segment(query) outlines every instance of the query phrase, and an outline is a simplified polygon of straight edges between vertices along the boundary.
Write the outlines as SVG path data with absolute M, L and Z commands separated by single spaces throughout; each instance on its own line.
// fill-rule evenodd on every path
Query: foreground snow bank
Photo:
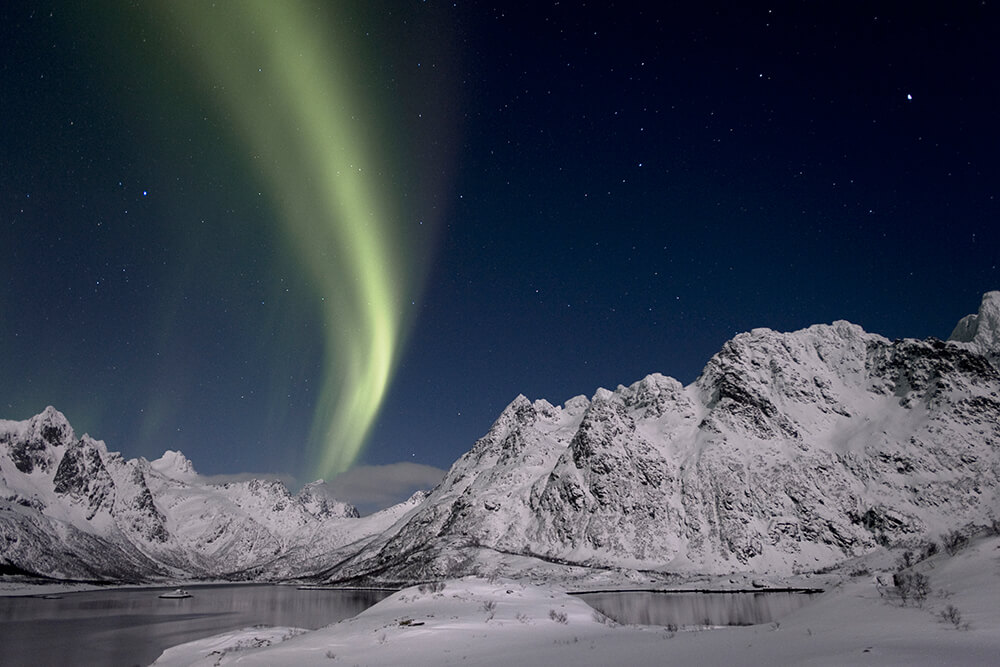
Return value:
M 355 617 L 284 642 L 269 649 L 211 654 L 217 638 L 196 641 L 167 650 L 155 665 L 208 665 L 234 663 L 253 665 L 331 665 L 331 659 L 349 664 L 409 665 L 458 662 L 475 665 L 498 664 L 526 650 L 535 656 L 537 651 L 602 638 L 613 631 L 611 622 L 579 599 L 558 591 L 508 580 L 487 581 L 471 578 L 404 589 Z M 227 647 L 239 640 L 245 643 L 265 637 L 263 629 L 250 629 L 226 636 Z M 656 635 L 657 631 L 632 629 L 629 634 Z
M 581 600 L 554 589 L 507 580 L 464 579 L 402 590 L 352 619 L 293 637 L 273 646 L 234 651 L 235 646 L 263 646 L 291 634 L 287 629 L 250 629 L 175 647 L 165 652 L 156 665 L 212 665 L 236 662 L 242 665 L 439 665 L 443 664 L 492 665 L 726 664 L 762 665 L 785 664 L 858 665 L 991 664 L 1000 652 L 1000 573 L 1000 537 L 980 540 L 953 558 L 940 557 L 917 565 L 930 578 L 932 593 L 921 607 L 905 606 L 878 589 L 872 576 L 858 577 L 821 596 L 818 601 L 771 625 L 674 632 L 659 627 L 615 626 Z M 966 630 L 939 617 L 949 604 L 960 610 Z
M 228 632 L 173 647 L 163 652 L 155 664 L 178 665 L 207 664 L 213 665 L 220 664 L 224 657 L 252 649 L 267 647 L 277 644 L 310 631 L 301 628 L 258 626 Z

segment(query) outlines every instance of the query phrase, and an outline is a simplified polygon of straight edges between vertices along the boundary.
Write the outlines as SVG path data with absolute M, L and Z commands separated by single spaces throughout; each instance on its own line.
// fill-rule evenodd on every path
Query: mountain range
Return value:
M 214 485 L 200 478 L 184 455 L 173 451 L 154 461 L 126 460 L 89 436 L 77 438 L 63 416 L 52 408 L 25 422 L 0 421 L 0 568 L 6 573 L 31 573 L 60 578 L 133 580 L 216 577 L 251 579 L 307 578 L 315 581 L 392 584 L 472 574 L 529 574 L 551 567 L 566 572 L 756 573 L 785 574 L 816 571 L 887 546 L 915 543 L 959 526 L 987 523 L 1000 516 L 1000 292 L 988 292 L 977 313 L 961 319 L 948 340 L 887 339 L 843 320 L 788 333 L 758 328 L 727 341 L 690 386 L 656 373 L 632 384 L 573 398 L 560 405 L 518 396 L 430 493 L 366 518 L 331 497 L 321 481 L 292 494 L 279 482 L 258 480 Z
M 255 479 L 214 484 L 201 479 L 183 453 L 170 451 L 152 462 L 142 458 L 127 460 L 87 435 L 78 438 L 64 416 L 51 407 L 25 422 L 0 421 L 0 571 L 10 574 L 29 574 L 61 579 L 133 581 L 199 578 L 255 579 L 287 577 L 307 569 L 311 559 L 335 554 L 339 548 L 377 534 L 395 520 L 407 503 L 361 519 L 354 507 L 332 498 L 324 481 L 312 482 L 292 496 L 280 481 Z

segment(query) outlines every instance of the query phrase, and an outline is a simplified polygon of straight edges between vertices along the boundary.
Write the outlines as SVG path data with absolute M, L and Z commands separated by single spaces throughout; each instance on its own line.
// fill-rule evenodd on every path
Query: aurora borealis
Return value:
M 822 7 L 813 3 L 692 5 L 416 2 L 16 2 L 0 6 L 0 402 L 0 418 L 25 419 L 52 403 L 77 427 L 131 458 L 179 448 L 206 474 L 247 472 L 292 475 L 301 483 L 361 464 L 422 463 L 442 468 L 467 450 L 516 394 L 558 402 L 659 371 L 689 383 L 730 336 L 758 326 L 787 330 L 843 318 L 886 336 L 948 336 L 951 325 L 1000 284 L 995 101 L 1000 28 L 992 5 Z
M 374 133 L 357 98 L 360 94 L 348 73 L 350 48 L 345 39 L 326 39 L 319 26 L 336 21 L 336 16 L 308 17 L 302 4 L 261 1 L 216 5 L 200 3 L 179 4 L 177 33 L 191 39 L 189 62 L 233 120 L 279 215 L 280 222 L 320 297 L 326 344 L 322 384 L 310 439 L 318 452 L 314 471 L 322 478 L 346 471 L 357 457 L 383 399 L 397 355 L 404 326 L 401 310 L 414 281 L 394 244 L 398 238 L 393 183 L 387 176 L 386 158 L 369 139 Z
M 24 153 L 88 151 L 87 164 L 118 164 L 94 167 L 80 180 L 69 167 L 64 188 L 36 229 L 52 231 L 53 266 L 66 265 L 61 244 L 72 243 L 69 276 L 50 274 L 46 284 L 85 295 L 70 299 L 57 328 L 71 330 L 84 321 L 104 338 L 23 354 L 22 387 L 4 398 L 59 403 L 82 429 L 135 443 L 135 449 L 152 458 L 164 445 L 191 450 L 188 433 L 239 467 L 265 449 L 274 461 L 264 466 L 305 478 L 330 477 L 349 468 L 361 451 L 384 397 L 422 289 L 438 217 L 438 186 L 450 147 L 441 112 L 423 122 L 419 137 L 405 121 L 406 114 L 447 85 L 439 75 L 406 82 L 375 78 L 411 56 L 435 57 L 449 40 L 387 48 L 371 39 L 391 40 L 397 28 L 361 3 L 263 2 L 151 3 L 125 8 L 115 3 L 28 8 L 18 16 L 40 29 L 34 36 L 15 29 L 16 38 L 62 39 L 72 53 L 64 63 L 40 55 L 37 75 L 24 76 L 23 123 L 39 125 L 38 143 Z M 50 390 L 67 367 L 104 386 L 71 399 Z M 128 305 L 127 326 L 105 336 L 103 297 Z M 72 199 L 91 199 L 82 182 L 97 180 L 94 209 L 82 223 L 63 208 Z M 13 225 L 29 220 L 33 183 L 25 182 Z M 31 385 L 41 375 L 51 375 L 40 395 L 32 396 Z M 9 246 L 16 253 L 30 253 L 30 236 Z M 116 339 L 119 349 L 104 357 L 106 338 Z M 96 257 L 77 257 L 76 250 L 89 245 Z M 58 108 L 59 118 L 37 113 L 37 108 Z M 29 289 L 14 287 L 8 293 L 27 296 Z M 49 315 L 36 324 L 51 332 Z M 434 166 L 407 164 L 418 156 Z M 73 131 L 66 149 L 66 117 Z

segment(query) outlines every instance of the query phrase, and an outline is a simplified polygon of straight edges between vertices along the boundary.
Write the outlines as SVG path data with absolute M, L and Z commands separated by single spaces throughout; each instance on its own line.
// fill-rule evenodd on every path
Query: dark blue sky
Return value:
M 446 467 L 472 444 L 517 393 L 556 402 L 660 372 L 689 383 L 728 337 L 756 326 L 787 330 L 844 318 L 889 337 L 946 337 L 959 317 L 975 310 L 983 292 L 1000 287 L 996 102 L 999 98 L 1000 22 L 994 4 L 783 3 L 641 8 L 645 3 L 522 3 L 518 4 L 371 2 L 344 11 L 328 26 L 331 41 L 346 32 L 367 44 L 352 54 L 377 131 L 394 147 L 395 196 L 413 225 L 396 240 L 413 266 L 408 336 L 361 462 L 379 464 L 405 460 Z M 23 419 L 53 403 L 75 424 L 131 458 L 180 447 L 203 473 L 266 472 L 308 476 L 304 451 L 323 373 L 324 327 L 307 276 L 276 230 L 274 214 L 224 112 L 214 105 L 176 54 L 178 39 L 141 9 L 108 6 L 95 13 L 77 3 L 13 2 L 0 10 L 0 417 Z

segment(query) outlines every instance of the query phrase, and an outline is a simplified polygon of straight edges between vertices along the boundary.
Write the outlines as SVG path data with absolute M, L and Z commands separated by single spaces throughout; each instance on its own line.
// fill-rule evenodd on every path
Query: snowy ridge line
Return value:
M 476 575 L 621 586 L 659 586 L 701 575 L 752 574 L 811 576 L 890 547 L 938 539 L 958 525 L 992 523 L 1000 505 L 1000 292 L 987 292 L 976 314 L 961 319 L 950 340 L 887 339 L 843 320 L 786 333 L 761 328 L 737 335 L 709 360 L 699 378 L 687 386 L 655 372 L 632 384 L 569 399 L 563 406 L 518 396 L 431 492 L 362 519 L 317 481 L 293 496 L 279 481 L 257 479 L 214 484 L 203 481 L 183 454 L 171 451 L 155 461 L 127 460 L 87 435 L 77 438 L 64 416 L 52 407 L 24 422 L 0 421 L 0 566 L 66 579 L 105 581 L 172 581 L 204 578 L 382 586 Z

